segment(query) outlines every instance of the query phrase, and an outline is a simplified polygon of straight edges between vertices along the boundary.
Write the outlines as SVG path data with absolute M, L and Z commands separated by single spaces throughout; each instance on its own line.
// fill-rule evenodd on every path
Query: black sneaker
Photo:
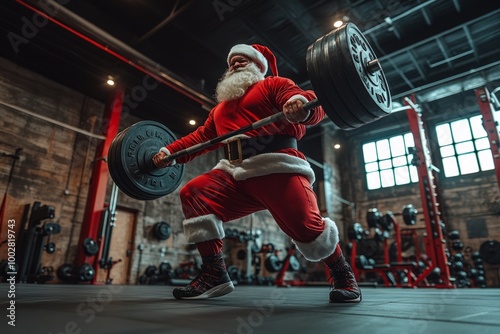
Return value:
M 358 286 L 353 272 L 349 264 L 348 264 L 342 255 L 334 264 L 329 267 L 331 276 L 333 280 L 331 289 L 329 295 L 329 299 L 330 303 L 350 303 L 348 302 L 356 303 L 360 302 L 362 298 L 361 292 Z
M 234 286 L 225 268 L 202 264 L 201 269 L 197 276 L 185 287 L 181 288 L 176 288 L 173 290 L 173 294 L 176 299 L 204 299 L 222 296 L 234 291 Z

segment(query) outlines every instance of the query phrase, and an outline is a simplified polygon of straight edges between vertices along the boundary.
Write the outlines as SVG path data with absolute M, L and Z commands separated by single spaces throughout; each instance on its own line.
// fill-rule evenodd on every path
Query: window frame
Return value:
M 361 168 L 364 178 L 363 182 L 365 189 L 371 193 L 378 191 L 385 191 L 407 187 L 412 187 L 419 182 L 418 170 L 417 172 L 416 167 L 410 163 L 414 156 L 410 154 L 408 148 L 414 146 L 409 146 L 405 137 L 407 135 L 411 136 L 413 142 L 414 140 L 413 134 L 406 128 L 404 132 L 393 132 L 379 137 L 375 140 L 366 140 L 360 142 L 360 154 Z M 376 146 L 378 142 L 381 142 L 385 140 L 388 142 L 390 156 L 388 158 L 380 160 L 377 152 L 375 161 L 365 162 L 364 146 L 368 144 L 372 144 Z M 366 171 L 366 166 L 377 162 L 378 166 L 377 171 L 379 174 L 380 187 L 370 189 L 369 186 L 368 175 L 370 173 Z M 405 151 L 404 155 L 393 156 L 390 144 L 392 138 L 402 137 Z M 409 183 L 397 184 L 396 171 L 397 169 L 404 166 L 407 167 Z M 386 170 L 391 170 L 393 178 L 394 184 L 386 187 L 382 186 L 382 177 L 380 176 L 380 172 Z M 398 166 L 394 166 L 394 160 L 402 157 L 407 161 L 404 165 Z M 391 160 L 391 167 L 386 169 L 380 169 L 380 162 L 386 161 Z

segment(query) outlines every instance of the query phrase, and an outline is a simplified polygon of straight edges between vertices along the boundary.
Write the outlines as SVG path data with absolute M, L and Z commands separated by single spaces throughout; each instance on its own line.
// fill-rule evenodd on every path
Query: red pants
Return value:
M 218 170 L 212 170 L 193 179 L 182 188 L 180 194 L 183 211 L 186 219 L 212 214 L 216 216 L 224 223 L 250 214 L 254 212 L 267 209 L 271 214 L 283 232 L 295 241 L 304 242 L 310 242 L 316 239 L 323 231 L 325 226 L 317 204 L 317 199 L 308 180 L 303 175 L 286 173 L 280 174 L 272 174 L 246 179 L 238 182 L 225 172 Z

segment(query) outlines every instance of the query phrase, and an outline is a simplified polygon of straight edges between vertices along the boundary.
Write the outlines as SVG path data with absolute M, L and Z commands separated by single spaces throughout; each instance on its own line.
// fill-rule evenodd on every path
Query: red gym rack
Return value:
M 416 279 L 413 283 L 416 287 L 428 277 L 436 268 L 440 268 L 440 283 L 433 284 L 433 287 L 440 288 L 454 288 L 450 278 L 450 273 L 445 252 L 445 247 L 446 243 L 441 226 L 441 215 L 439 209 L 439 192 L 435 181 L 437 168 L 432 165 L 431 155 L 427 140 L 425 128 L 421 113 L 416 110 L 418 108 L 415 101 L 415 96 L 413 95 L 403 101 L 408 108 L 407 112 L 410 128 L 414 138 L 415 146 L 415 162 L 419 178 L 419 182 L 420 194 L 426 228 L 425 251 L 429 259 L 429 265 Z
M 497 179 L 498 184 L 500 188 L 500 145 L 499 132 L 497 127 L 499 122 L 495 120 L 493 111 L 494 109 L 492 105 L 491 96 L 487 88 L 485 87 L 476 89 L 475 91 L 480 110 L 483 117 L 483 125 L 487 133 L 494 162 L 495 172 Z

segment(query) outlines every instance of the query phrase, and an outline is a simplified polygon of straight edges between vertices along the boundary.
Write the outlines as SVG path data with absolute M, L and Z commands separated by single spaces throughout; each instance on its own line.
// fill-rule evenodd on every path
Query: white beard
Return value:
M 248 87 L 264 79 L 264 75 L 260 71 L 258 67 L 255 63 L 251 63 L 246 66 L 233 71 L 226 70 L 216 87 L 216 98 L 217 102 L 229 101 L 237 99 L 244 95 Z

